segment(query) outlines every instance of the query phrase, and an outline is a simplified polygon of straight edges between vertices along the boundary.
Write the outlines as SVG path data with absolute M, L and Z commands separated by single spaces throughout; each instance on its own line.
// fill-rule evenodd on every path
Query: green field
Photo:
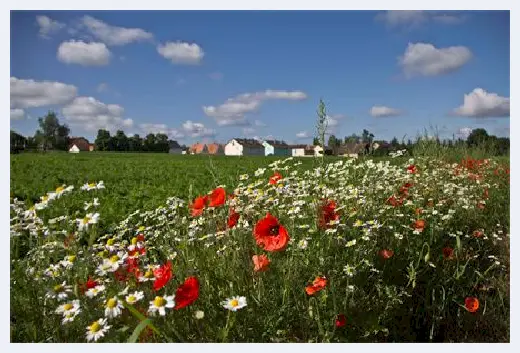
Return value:
M 72 155 L 63 153 L 11 155 L 11 196 L 26 204 L 11 204 L 11 342 L 86 342 L 89 331 L 105 334 L 95 339 L 102 342 L 509 342 L 509 159 L 499 158 L 451 162 L 439 158 L 409 157 L 350 160 L 326 157 L 323 166 L 314 158 L 284 160 L 274 157 L 224 157 L 102 153 Z M 184 294 L 178 288 L 191 276 L 200 282 L 200 294 L 184 308 L 166 310 L 166 316 L 155 316 L 149 307 L 173 294 L 178 301 Z M 269 250 L 254 236 L 256 224 L 269 212 L 279 220 L 262 239 L 282 238 L 282 227 L 291 239 L 276 251 Z M 218 185 L 225 185 L 225 194 L 236 193 L 235 198 L 224 198 L 214 207 L 206 205 L 196 214 L 188 206 L 195 197 L 211 193 Z M 30 211 L 32 205 L 61 185 L 73 185 L 75 189 L 49 202 L 42 210 Z M 132 272 L 128 257 L 140 232 L 146 252 L 138 255 L 138 272 Z M 157 291 L 152 285 L 164 276 L 153 271 L 171 260 L 173 276 Z M 89 298 L 82 289 L 89 277 L 104 285 L 101 293 Z M 231 305 L 234 295 L 246 298 L 248 305 L 236 311 L 227 310 L 222 301 Z M 254 271 L 253 255 L 265 255 L 271 263 L 261 272 Z M 99 222 L 82 229 L 78 226 L 88 212 L 99 212 Z M 105 190 L 80 191 L 82 184 L 104 181 Z M 141 291 L 145 299 L 129 305 L 128 293 Z M 233 211 L 241 215 L 235 226 L 228 223 Z M 279 172 L 282 179 L 269 184 L 274 172 Z M 100 207 L 84 207 L 98 197 Z M 110 311 L 116 301 L 123 303 L 118 312 Z M 97 326 L 93 323 L 102 318 L 109 320 Z M 141 276 L 151 271 L 151 282 Z M 61 311 L 68 305 L 70 318 Z M 318 277 L 327 279 L 324 285 L 319 284 Z M 172 195 L 181 199 L 166 202 Z

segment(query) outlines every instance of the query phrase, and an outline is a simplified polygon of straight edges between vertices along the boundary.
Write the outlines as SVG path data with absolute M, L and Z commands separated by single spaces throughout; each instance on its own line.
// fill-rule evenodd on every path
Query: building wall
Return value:
M 182 149 L 178 148 L 171 148 L 169 151 L 170 154 L 182 154 Z
M 268 143 L 264 141 L 262 144 L 264 146 L 265 156 L 272 155 L 275 153 L 274 148 L 273 146 Z
M 291 149 L 287 148 L 274 148 L 274 155 L 277 156 L 290 156 L 291 154 Z
M 79 148 L 75 145 L 73 145 L 69 150 L 70 153 L 78 153 L 80 152 Z
M 243 150 L 243 155 L 249 155 L 260 156 L 265 155 L 265 148 L 263 147 L 244 147 Z
M 294 157 L 298 157 L 305 156 L 304 151 L 305 151 L 304 148 L 293 148 L 291 152 L 292 152 L 292 156 Z
M 225 146 L 224 151 L 225 155 L 234 156 L 239 156 L 243 155 L 243 146 L 238 143 L 238 142 L 234 140 L 230 140 Z

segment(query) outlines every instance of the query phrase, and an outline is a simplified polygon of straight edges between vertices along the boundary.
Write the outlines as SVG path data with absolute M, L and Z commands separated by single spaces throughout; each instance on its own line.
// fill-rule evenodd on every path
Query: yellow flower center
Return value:
M 135 237 L 131 239 L 131 243 L 132 245 L 136 245 L 137 243 L 137 238 Z
M 83 224 L 88 224 L 90 220 L 90 218 L 86 216 L 82 221 Z
M 97 185 L 94 183 L 90 183 L 89 182 L 88 187 L 94 187 Z
M 65 311 L 68 311 L 72 309 L 73 307 L 73 305 L 69 303 L 68 303 L 64 305 L 63 308 Z
M 157 307 L 161 307 L 165 306 L 166 302 L 166 301 L 163 297 L 157 296 L 156 296 L 154 300 L 154 305 Z
M 116 239 L 112 238 L 107 240 L 107 244 L 108 246 L 112 246 L 114 244 L 115 240 Z
M 153 276 L 153 271 L 149 270 L 147 272 L 146 270 L 144 277 L 147 278 L 152 278 Z
M 134 295 L 130 295 L 127 300 L 128 302 L 132 303 L 136 301 L 136 297 Z
M 34 211 L 35 210 L 35 206 L 33 206 L 29 208 L 29 211 Z
M 107 252 L 106 251 L 102 251 L 98 253 L 98 256 L 102 258 L 104 258 L 107 254 Z
M 58 292 L 62 292 L 64 288 L 63 287 L 62 285 L 57 285 L 55 286 L 54 287 L 54 291 L 58 293 Z
M 60 193 L 64 191 L 65 188 L 63 186 L 59 186 L 61 187 L 56 188 L 56 193 Z
M 117 304 L 117 300 L 114 298 L 112 298 L 107 301 L 107 307 L 111 309 L 113 309 Z
M 42 202 L 44 202 L 48 200 L 48 196 L 44 196 L 40 199 L 42 199 Z
M 140 231 L 142 231 L 146 228 L 144 226 L 140 226 L 138 229 Z
M 100 330 L 101 326 L 97 321 L 92 324 L 91 324 L 89 328 L 91 332 L 98 332 Z
M 74 262 L 76 257 L 75 255 L 70 255 L 72 256 L 68 256 L 68 258 L 67 258 L 69 262 Z
M 233 307 L 237 307 L 239 304 L 238 300 L 234 299 L 230 302 L 230 305 Z
M 119 261 L 119 256 L 117 255 L 115 255 L 111 257 L 110 260 L 113 264 L 114 263 L 118 261 Z

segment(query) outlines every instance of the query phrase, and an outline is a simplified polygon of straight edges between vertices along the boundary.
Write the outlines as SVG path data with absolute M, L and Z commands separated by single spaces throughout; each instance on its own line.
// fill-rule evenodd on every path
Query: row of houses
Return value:
M 170 151 L 174 153 L 201 154 L 236 156 L 248 155 L 253 156 L 267 156 L 271 155 L 276 156 L 317 156 L 322 154 L 324 149 L 319 146 L 301 145 L 288 145 L 285 141 L 271 140 L 266 140 L 262 142 L 254 139 L 249 139 L 235 138 L 230 140 L 227 144 L 221 144 L 213 143 L 209 144 L 197 143 L 193 144 L 185 153 L 184 151 L 176 152 Z

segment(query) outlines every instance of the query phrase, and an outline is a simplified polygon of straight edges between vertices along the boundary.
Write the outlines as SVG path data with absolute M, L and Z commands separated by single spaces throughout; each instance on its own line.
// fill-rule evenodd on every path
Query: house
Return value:
M 172 154 L 182 154 L 183 151 L 181 147 L 178 143 L 177 141 L 170 141 L 169 144 L 169 153 Z
M 207 144 L 206 146 L 206 150 L 208 154 L 215 155 L 224 155 L 224 146 L 221 144 L 215 143 L 211 143 L 213 144 Z
M 318 145 L 314 146 L 313 145 L 314 156 L 322 156 L 324 152 L 324 151 L 323 147 L 322 147 Z
M 346 157 L 357 158 L 359 155 L 364 153 L 366 147 L 364 143 L 349 142 L 341 146 L 337 149 L 337 155 L 340 156 Z
M 10 133 L 10 149 L 11 153 L 18 153 L 26 148 L 27 143 L 27 139 L 23 136 L 15 132 L 15 131 L 11 130 Z
M 73 137 L 69 139 L 69 147 L 68 149 L 70 153 L 89 152 L 93 151 L 94 149 L 94 145 L 89 143 L 89 142 L 86 138 L 82 137 Z
M 200 154 L 203 152 L 205 145 L 206 144 L 196 143 L 190 146 L 189 150 L 189 154 Z
M 290 147 L 291 151 L 291 155 L 294 157 L 301 157 L 305 156 L 305 152 L 308 147 L 307 145 L 291 145 Z M 312 150 L 312 155 L 314 155 L 314 153 Z
M 290 156 L 291 154 L 291 150 L 289 146 L 284 141 L 272 140 L 267 140 L 262 143 L 264 147 L 265 151 L 264 151 L 266 156 L 270 155 L 281 156 Z
M 259 141 L 252 139 L 246 139 L 234 138 L 227 143 L 224 148 L 225 155 L 233 156 L 252 155 L 262 156 L 265 155 L 265 149 L 263 145 Z

